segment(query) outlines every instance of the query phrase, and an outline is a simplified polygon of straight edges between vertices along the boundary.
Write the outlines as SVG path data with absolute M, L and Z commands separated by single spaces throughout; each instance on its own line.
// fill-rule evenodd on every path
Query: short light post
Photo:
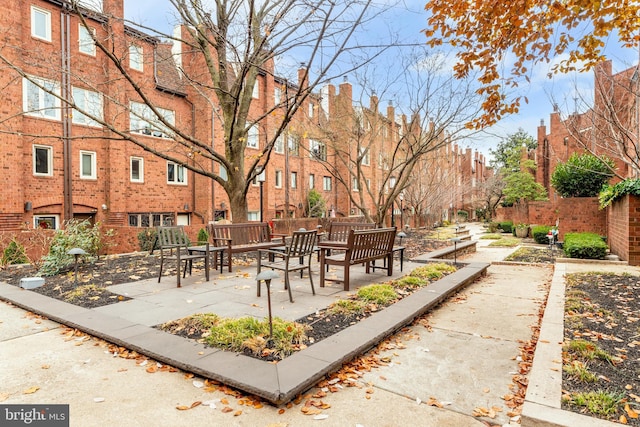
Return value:
M 403 231 L 401 231 L 397 233 L 396 236 L 397 237 L 400 239 L 399 244 L 401 246 L 402 246 L 402 242 L 403 238 L 407 237 L 406 233 Z
M 78 258 L 82 255 L 87 255 L 87 252 L 85 251 L 81 248 L 73 248 L 69 250 L 68 249 L 67 254 L 75 256 L 74 257 L 74 286 L 77 286 Z
M 271 306 L 270 289 L 271 280 L 279 277 L 275 271 L 271 270 L 264 270 L 257 275 L 256 279 L 258 282 L 258 287 L 262 286 L 259 282 L 264 281 L 267 289 L 268 311 L 269 329 L 269 342 L 272 338 L 273 334 L 272 310 Z
M 260 189 L 260 221 L 262 224 L 263 220 L 263 189 L 264 183 L 266 180 L 266 172 L 263 170 L 256 178 L 259 183 Z
M 461 239 L 457 237 L 451 239 L 454 243 L 454 265 L 458 266 L 457 265 L 457 243 L 461 241 Z

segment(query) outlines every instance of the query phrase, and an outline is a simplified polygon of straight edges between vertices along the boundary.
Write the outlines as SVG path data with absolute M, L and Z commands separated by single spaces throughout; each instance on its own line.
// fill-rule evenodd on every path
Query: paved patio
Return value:
M 288 401 L 312 386 L 326 374 L 339 369 L 343 363 L 373 347 L 385 337 L 390 335 L 484 273 L 489 264 L 483 263 L 470 263 L 458 271 L 363 321 L 301 351 L 276 364 L 266 362 L 243 355 L 213 348 L 158 330 L 154 326 L 196 313 L 211 312 L 224 317 L 252 316 L 262 318 L 268 315 L 265 285 L 261 297 L 256 296 L 256 265 L 235 267 L 233 273 L 213 273 L 208 283 L 203 276 L 196 274 L 185 279 L 181 288 L 176 288 L 175 277 L 164 277 L 160 283 L 153 279 L 111 286 L 110 291 L 133 298 L 127 301 L 92 309 L 75 306 L 9 285 L 0 284 L 0 298 L 38 314 L 148 356 L 166 364 L 216 380 L 261 397 L 270 402 L 278 404 Z M 288 320 L 294 320 L 324 308 L 337 299 L 347 295 L 341 284 L 329 283 L 323 288 L 318 283 L 318 263 L 312 267 L 317 295 L 312 295 L 308 275 L 290 274 L 294 303 L 289 302 L 282 275 L 271 283 L 273 315 Z M 352 267 L 351 292 L 366 284 L 382 283 L 390 279 L 383 271 L 365 274 L 363 266 Z M 404 272 L 399 272 L 399 262 L 395 260 L 393 278 L 401 277 L 420 264 L 415 262 L 404 262 Z M 337 272 L 329 271 L 330 276 Z

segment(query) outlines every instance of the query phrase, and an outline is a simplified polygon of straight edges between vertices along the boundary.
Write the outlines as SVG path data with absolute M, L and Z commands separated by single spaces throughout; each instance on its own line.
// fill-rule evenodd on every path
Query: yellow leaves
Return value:
M 23 394 L 33 394 L 37 392 L 40 388 L 39 386 L 33 386 L 23 391 Z
M 626 412 L 628 417 L 633 419 L 637 419 L 638 417 L 638 412 L 637 412 L 628 405 L 630 404 L 626 403 L 624 408 L 625 412 Z
M 477 417 L 487 417 L 492 419 L 496 417 L 498 412 L 502 412 L 502 408 L 496 406 L 490 407 L 492 408 L 476 407 L 473 411 L 472 416 Z
M 200 401 L 194 401 L 190 406 L 186 406 L 182 405 L 176 407 L 176 409 L 182 411 L 189 410 L 201 405 L 203 403 Z

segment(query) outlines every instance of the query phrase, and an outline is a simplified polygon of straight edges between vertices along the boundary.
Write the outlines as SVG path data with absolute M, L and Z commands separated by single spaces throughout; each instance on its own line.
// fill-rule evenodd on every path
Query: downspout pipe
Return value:
M 63 220 L 69 220 L 73 218 L 73 213 L 72 156 L 71 127 L 71 110 L 68 104 L 63 101 L 61 107 L 62 132 L 63 152 Z M 69 11 L 63 8 L 61 12 L 61 29 L 60 33 L 61 49 L 61 66 L 62 70 L 61 79 L 61 96 L 63 100 L 69 100 L 71 96 L 70 63 L 70 18 Z

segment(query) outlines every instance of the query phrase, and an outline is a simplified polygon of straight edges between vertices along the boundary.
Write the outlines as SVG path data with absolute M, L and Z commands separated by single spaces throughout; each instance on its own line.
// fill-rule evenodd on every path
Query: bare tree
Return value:
M 417 49 L 408 54 L 397 53 L 396 61 L 404 65 L 395 68 L 399 74 L 390 76 L 388 85 L 382 88 L 370 82 L 374 81 L 364 68 L 360 68 L 359 82 L 363 85 L 362 98 L 355 108 L 345 104 L 330 123 L 320 124 L 318 131 L 327 143 L 328 155 L 320 159 L 327 170 L 345 190 L 352 206 L 369 221 L 382 225 L 400 195 L 414 181 L 413 172 L 425 159 L 428 154 L 471 134 L 467 126 L 480 111 L 479 97 L 468 81 L 455 79 L 445 68 L 444 57 L 422 49 Z M 408 113 L 391 117 L 378 111 L 378 96 L 393 98 L 398 92 L 405 95 L 402 99 L 395 100 L 400 104 L 399 111 Z M 370 107 L 363 100 L 365 94 L 369 95 Z M 372 205 L 376 207 L 376 212 L 368 212 L 367 207 Z
M 251 181 L 265 169 L 277 137 L 284 133 L 304 101 L 322 82 L 346 71 L 337 60 L 358 52 L 354 67 L 370 59 L 362 54 L 375 49 L 357 45 L 357 32 L 378 13 L 370 0 L 359 0 L 339 4 L 321 1 L 272 0 L 260 1 L 233 0 L 229 1 L 169 0 L 181 29 L 171 34 L 163 34 L 152 28 L 134 24 L 113 16 L 97 15 L 77 0 L 71 0 L 63 5 L 65 12 L 78 15 L 96 47 L 103 69 L 102 76 L 89 75 L 64 64 L 61 70 L 58 58 L 52 58 L 45 52 L 29 52 L 10 37 L 5 37 L 0 60 L 13 79 L 26 79 L 42 91 L 56 98 L 63 115 L 80 114 L 103 128 L 64 138 L 100 138 L 130 142 L 155 155 L 217 182 L 229 197 L 233 217 L 239 221 L 247 218 L 246 195 Z M 275 76 L 282 88 L 282 97 L 273 104 L 256 103 L 253 95 L 259 75 L 274 75 L 277 61 L 293 63 L 300 64 L 298 79 L 292 80 L 283 75 Z M 130 69 L 132 39 L 152 45 L 155 51 L 155 81 Z M 158 90 L 171 93 L 195 106 L 192 120 L 178 122 L 158 101 Z M 101 115 L 74 97 L 71 88 L 74 83 L 104 96 L 104 107 L 108 114 Z M 158 71 L 168 71 L 171 67 L 179 69 L 178 88 L 158 87 Z M 262 139 L 254 155 L 246 157 L 246 148 L 252 129 L 260 129 Z M 200 129 L 215 129 L 214 121 L 222 125 L 223 142 L 215 145 L 214 131 L 206 132 Z M 133 117 L 150 128 L 131 130 L 125 117 Z M 62 85 L 51 85 L 49 81 L 33 77 L 36 69 L 38 77 L 63 76 Z M 4 118 L 2 132 L 17 132 L 9 117 Z M 166 138 L 162 142 L 143 136 L 154 131 Z M 50 131 L 32 137 L 60 138 L 58 133 Z M 96 21 L 103 23 L 99 31 L 92 31 Z M 173 41 L 173 47 L 163 44 L 162 39 Z

